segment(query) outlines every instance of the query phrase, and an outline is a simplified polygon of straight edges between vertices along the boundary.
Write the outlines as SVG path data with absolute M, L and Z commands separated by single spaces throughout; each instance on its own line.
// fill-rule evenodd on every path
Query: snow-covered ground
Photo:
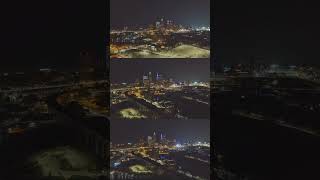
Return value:
M 135 51 L 125 52 L 124 55 L 129 58 L 209 58 L 210 56 L 210 50 L 200 48 L 190 45 L 181 45 L 168 51 L 152 52 L 154 51 L 147 50 Z
M 79 151 L 73 148 L 66 146 L 60 147 L 44 151 L 33 156 L 30 160 L 31 162 L 36 164 L 37 168 L 41 169 L 40 173 L 44 176 L 62 176 L 67 179 L 74 175 L 80 176 L 95 177 L 97 176 L 97 172 L 89 172 L 89 169 L 95 169 L 95 163 L 94 159 L 87 154 Z

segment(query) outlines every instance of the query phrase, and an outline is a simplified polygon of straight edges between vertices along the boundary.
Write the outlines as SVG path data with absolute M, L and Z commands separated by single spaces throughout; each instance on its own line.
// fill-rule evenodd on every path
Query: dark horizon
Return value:
M 242 1 L 236 1 L 231 4 L 226 1 L 215 1 L 213 16 L 215 34 L 214 51 L 215 56 L 214 60 L 218 64 L 248 63 L 251 56 L 255 57 L 261 61 L 270 64 L 302 64 L 319 65 L 318 43 L 320 39 L 319 33 L 320 27 L 318 20 L 318 10 L 317 6 L 308 5 L 304 2 L 291 1 L 290 3 L 284 2 L 264 2 L 246 0 Z
M 67 71 L 79 68 L 79 57 L 80 51 L 86 51 L 92 54 L 96 55 L 96 59 L 100 61 L 105 55 L 105 43 L 106 23 L 105 10 L 106 2 L 94 3 L 86 3 L 77 1 L 55 2 L 49 2 L 27 1 L 29 2 L 9 3 L 4 5 L 5 11 L 0 12 L 5 18 L 2 25 L 3 35 L 1 42 L 1 61 L 0 72 L 35 71 L 41 68 L 52 68 Z
M 124 26 L 145 25 L 150 24 L 155 22 L 157 18 L 162 17 L 175 21 L 178 24 L 194 26 L 210 26 L 210 0 L 145 0 L 140 0 L 136 1 L 128 0 L 111 0 L 110 3 L 111 17 L 110 22 L 111 28 L 120 28 Z

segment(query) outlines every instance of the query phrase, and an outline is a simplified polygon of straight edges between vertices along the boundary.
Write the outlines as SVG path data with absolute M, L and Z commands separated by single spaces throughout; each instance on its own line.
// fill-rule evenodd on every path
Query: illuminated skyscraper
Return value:
M 165 133 L 163 136 L 162 134 L 162 141 L 163 143 L 167 143 L 166 137 Z
M 153 137 L 149 136 L 147 138 L 148 145 L 151 145 L 152 143 L 152 138 Z
M 157 73 L 156 76 L 156 81 L 160 81 L 163 80 L 163 76 L 161 74 Z
M 149 72 L 148 77 L 150 84 L 152 81 L 152 74 L 153 73 Z
M 146 86 L 149 82 L 149 80 L 148 76 L 144 75 L 143 75 L 142 79 L 143 85 L 145 85 Z
M 162 18 L 157 18 L 157 20 L 155 24 L 156 24 L 156 28 L 160 28 L 166 25 L 167 22 L 166 22 L 164 17 L 160 17 Z
M 155 132 L 154 131 L 153 138 L 153 142 L 156 143 L 157 141 L 157 137 Z
M 161 23 L 158 21 L 157 21 L 155 25 L 156 25 L 156 28 L 160 28 Z
M 165 18 L 163 17 L 161 17 L 160 22 L 161 22 L 161 26 L 164 26 L 165 24 Z

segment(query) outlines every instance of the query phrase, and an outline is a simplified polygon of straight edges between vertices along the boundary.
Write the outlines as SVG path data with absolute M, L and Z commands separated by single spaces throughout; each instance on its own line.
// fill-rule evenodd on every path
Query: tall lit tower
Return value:
M 153 73 L 149 72 L 148 77 L 151 84 L 152 81 L 152 74 Z
M 154 131 L 153 137 L 153 141 L 156 142 L 157 142 L 157 137 L 155 132 Z
M 150 92 L 152 80 L 152 74 L 150 71 L 148 74 L 148 84 L 147 85 L 149 93 Z
M 165 144 L 167 142 L 165 133 L 162 137 L 162 140 Z
M 156 73 L 156 81 L 161 81 L 162 79 L 162 75 L 158 73 Z
M 145 86 L 149 81 L 148 76 L 144 75 L 143 74 L 142 81 Z
M 149 136 L 147 138 L 148 145 L 151 145 L 152 143 L 152 138 L 153 137 Z
M 155 28 L 160 28 L 161 23 L 159 22 L 161 21 L 157 21 L 155 25 L 157 27 Z
M 161 22 L 162 27 L 165 23 L 165 18 L 163 17 L 162 16 L 160 20 Z

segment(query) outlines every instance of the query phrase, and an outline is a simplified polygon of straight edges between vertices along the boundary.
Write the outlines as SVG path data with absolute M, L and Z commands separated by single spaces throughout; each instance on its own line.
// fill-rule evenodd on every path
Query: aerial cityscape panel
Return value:
M 125 58 L 210 58 L 210 0 L 204 0 L 200 1 L 192 0 L 183 1 L 179 0 L 171 0 L 159 1 L 153 0 L 149 1 L 145 0 L 140 1 L 120 0 L 111 0 L 111 20 L 110 43 L 110 58 L 114 59 Z M 122 9 L 120 13 L 118 9 Z
M 319 54 L 316 46 L 319 40 L 319 23 L 313 23 L 319 11 L 311 6 L 294 2 L 289 5 L 285 1 L 267 2 L 243 0 L 244 1 L 233 1 L 231 6 L 229 1 L 216 1 L 213 18 L 215 23 L 215 44 L 214 49 L 215 57 L 211 63 L 211 97 L 213 116 L 213 134 L 214 150 L 217 155 L 213 158 L 215 163 L 214 179 L 257 179 L 261 180 L 276 179 L 319 179 L 318 167 L 314 165 L 320 160 L 319 118 L 320 114 L 320 87 Z
M 128 59 L 121 61 L 111 60 L 111 71 L 111 119 L 150 119 L 154 120 L 159 119 L 210 119 L 210 105 L 209 64 L 210 59 L 188 59 L 182 60 L 176 59 L 172 60 L 144 59 L 139 59 L 129 60 Z
M 9 3 L 3 6 L 5 20 L 3 25 L 6 32 L 2 32 L 1 49 L 2 58 L 0 68 L 0 180 L 29 180 L 96 179 L 101 176 L 109 177 L 109 122 L 107 118 L 110 112 L 109 103 L 109 77 L 105 52 L 105 37 L 106 28 L 100 28 L 106 18 L 101 16 L 100 12 L 105 12 L 105 4 L 85 3 L 77 1 L 75 5 L 72 1 L 48 2 L 30 1 L 18 3 Z M 86 13 L 90 8 L 96 10 L 90 14 Z M 102 23 L 94 23 L 93 19 L 96 20 L 100 19 Z
M 201 180 L 210 179 L 211 175 L 210 160 L 211 156 L 210 141 L 210 59 L 166 59 L 148 58 L 142 59 L 137 58 L 133 59 L 124 59 L 120 61 L 113 59 L 110 62 L 110 124 L 111 130 L 110 143 L 110 179 L 183 179 L 187 180 L 196 179 Z
M 115 120 L 110 122 L 112 126 L 110 140 L 111 141 L 110 148 L 110 179 L 160 179 L 178 179 L 189 180 L 187 179 L 209 180 L 211 172 L 210 169 L 210 121 L 201 119 L 181 120 L 172 120 L 162 119 L 157 121 L 149 120 L 138 120 L 134 121 L 122 120 Z
M 92 71 L 86 67 L 87 71 L 83 70 L 66 72 L 65 71 L 47 68 L 38 71 L 16 72 L 1 73 L 0 78 L 0 106 L 1 116 L 0 123 L 1 169 L 6 171 L 1 171 L 0 176 L 6 179 L 46 179 L 53 178 L 57 179 L 74 178 L 76 179 L 81 177 L 94 178 L 100 176 L 108 176 L 108 167 L 109 141 L 109 125 L 107 117 L 110 111 L 108 99 L 109 80 L 105 78 L 105 72 L 100 72 Z

